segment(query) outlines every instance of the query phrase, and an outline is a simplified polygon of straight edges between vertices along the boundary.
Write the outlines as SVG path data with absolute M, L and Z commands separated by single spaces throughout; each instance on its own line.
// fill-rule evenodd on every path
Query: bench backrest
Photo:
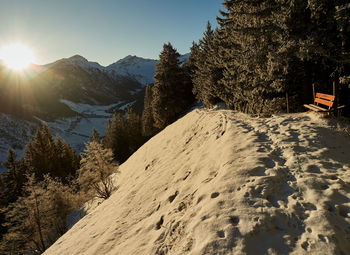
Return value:
M 325 105 L 329 107 L 330 108 L 332 107 L 334 102 L 335 96 L 321 93 L 316 93 L 316 96 L 314 102 L 317 103 Z

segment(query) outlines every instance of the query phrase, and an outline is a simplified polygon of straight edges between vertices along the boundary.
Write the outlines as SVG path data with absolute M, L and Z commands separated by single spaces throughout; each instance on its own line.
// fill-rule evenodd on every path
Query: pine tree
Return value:
M 6 206 L 10 203 L 15 202 L 20 195 L 22 194 L 22 190 L 23 186 L 26 181 L 26 167 L 21 160 L 17 161 L 17 156 L 14 150 L 11 147 L 8 152 L 8 156 L 6 160 L 2 163 L 8 170 L 2 174 L 3 185 L 3 189 L 1 191 L 1 196 L 5 206 Z
M 45 123 L 39 128 L 37 130 L 35 136 L 26 146 L 23 158 L 29 171 L 35 174 L 36 178 L 42 181 L 45 174 L 49 174 L 54 177 L 59 177 L 62 181 L 75 175 L 76 170 L 79 168 L 79 159 L 75 152 L 68 143 L 67 143 L 59 137 L 57 137 L 57 142 L 53 137 L 49 128 Z
M 85 151 L 82 156 L 81 163 L 81 167 L 78 171 L 78 182 L 82 190 L 87 196 L 91 198 L 96 196 L 97 197 L 105 199 L 109 198 L 115 188 L 112 178 L 112 174 L 117 172 L 118 165 L 114 162 L 112 150 L 103 148 L 102 144 L 93 141 L 88 143 Z
M 199 44 L 193 44 L 191 51 L 190 64 L 194 65 L 192 73 L 193 87 L 194 85 L 193 91 L 196 96 L 197 100 L 203 102 L 206 107 L 210 107 L 221 101 L 220 96 L 223 93 L 220 93 L 221 88 L 220 88 L 218 83 L 222 76 L 222 69 L 223 69 L 218 61 L 216 61 L 218 54 L 219 36 L 219 32 L 216 28 L 215 32 L 212 30 L 210 22 L 208 22 L 206 31 L 205 31 L 203 39 L 199 40 Z
M 155 127 L 162 129 L 177 119 L 192 102 L 192 89 L 184 72 L 183 68 L 180 67 L 180 63 L 178 59 L 180 55 L 173 47 L 170 43 L 163 45 L 163 50 L 160 55 L 160 59 L 156 66 L 156 74 L 154 77 L 155 82 L 152 89 L 153 93 L 152 110 L 155 123 Z
M 55 144 L 54 139 L 49 128 L 47 124 L 42 124 L 42 126 L 37 129 L 34 139 L 33 139 L 27 143 L 24 154 L 24 157 L 30 171 L 32 171 L 35 173 L 36 177 L 42 180 L 44 175 L 50 172 L 53 172 L 54 164 L 55 160 L 54 159 L 56 151 L 55 150 Z
M 43 181 L 38 182 L 33 174 L 27 177 L 28 180 L 23 189 L 25 195 L 18 198 L 18 200 L 7 207 L 5 211 L 6 217 L 6 222 L 5 226 L 8 228 L 8 232 L 4 235 L 0 245 L 0 251 L 4 254 L 25 254 L 29 253 L 36 254 L 41 254 L 67 230 L 66 219 L 68 215 L 74 208 L 74 196 L 69 188 L 57 180 L 54 180 L 47 176 L 44 176 Z
M 26 181 L 26 177 L 25 176 L 26 172 L 26 168 L 24 164 L 23 165 L 23 160 L 16 160 L 17 156 L 13 149 L 9 149 L 8 154 L 7 160 L 2 164 L 8 169 L 0 175 L 0 232 L 0 237 L 7 232 L 7 227 L 3 225 L 6 221 L 4 209 L 8 207 L 10 203 L 14 202 L 22 195 L 23 187 Z
M 154 127 L 154 122 L 152 110 L 152 89 L 151 85 L 147 85 L 146 88 L 144 102 L 144 107 L 142 115 L 142 134 L 146 137 L 150 137 L 156 133 L 156 131 Z
M 274 22 L 274 13 L 278 11 L 279 6 L 276 2 L 260 0 L 251 2 L 243 1 L 225 1 L 224 5 L 228 13 L 221 12 L 224 18 L 219 20 L 223 32 L 224 44 L 224 52 L 228 57 L 225 63 L 225 70 L 223 75 L 222 84 L 231 95 L 227 103 L 237 109 L 245 112 L 254 113 L 258 113 L 268 108 L 267 104 L 273 102 L 271 94 L 278 93 L 284 90 L 278 84 L 274 84 L 272 79 L 268 74 L 267 65 L 269 52 L 274 51 L 274 35 L 280 31 L 278 26 Z M 279 105 L 274 102 L 276 110 Z
M 115 113 L 112 120 L 108 122 L 108 125 L 106 130 L 106 134 L 104 140 L 104 146 L 107 148 L 111 149 L 113 153 L 115 158 L 119 163 L 123 163 L 131 154 L 129 148 L 129 142 L 127 130 L 127 126 L 126 122 L 124 118 L 120 113 Z
M 144 142 L 145 139 L 142 135 L 142 122 L 140 116 L 133 111 L 130 107 L 127 112 L 126 119 L 126 130 L 128 134 L 129 148 L 129 150 L 131 154 L 135 152 Z
M 92 136 L 90 138 L 90 142 L 92 141 L 99 142 L 97 143 L 101 142 L 101 140 L 99 132 L 94 128 L 93 128 L 92 132 Z

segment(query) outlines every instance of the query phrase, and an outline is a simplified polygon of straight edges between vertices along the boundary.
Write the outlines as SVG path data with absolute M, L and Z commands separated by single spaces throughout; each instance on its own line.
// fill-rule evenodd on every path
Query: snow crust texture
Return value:
M 330 128 L 328 122 L 311 113 L 274 116 L 270 118 L 255 118 L 225 110 L 204 110 L 196 109 L 154 137 L 120 166 L 121 173 L 114 178 L 119 188 L 112 196 L 83 218 L 53 245 L 44 254 L 234 254 L 350 254 L 350 138 Z

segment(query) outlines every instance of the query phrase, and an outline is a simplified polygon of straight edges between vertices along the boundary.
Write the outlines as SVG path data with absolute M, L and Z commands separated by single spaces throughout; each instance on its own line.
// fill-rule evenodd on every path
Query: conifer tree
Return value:
M 127 112 L 126 119 L 126 130 L 128 134 L 129 148 L 130 153 L 133 153 L 143 144 L 145 139 L 142 135 L 142 122 L 140 116 L 133 111 L 130 107 Z
M 29 171 L 35 174 L 36 178 L 43 180 L 44 174 L 49 174 L 54 177 L 59 177 L 63 182 L 67 178 L 74 176 L 76 171 L 79 167 L 79 159 L 75 152 L 68 143 L 67 143 L 59 137 L 57 137 L 57 142 L 53 137 L 49 128 L 45 123 L 39 128 L 37 130 L 35 136 L 26 146 L 24 154 L 24 160 Z
M 109 198 L 115 188 L 112 178 L 111 174 L 116 173 L 118 165 L 113 160 L 113 154 L 111 149 L 104 149 L 102 144 L 93 141 L 88 143 L 85 151 L 82 156 L 81 163 L 81 167 L 78 171 L 78 182 L 82 190 L 87 197 L 97 197 L 105 199 Z
M 219 37 L 218 39 L 219 34 L 218 30 L 213 31 L 210 22 L 207 23 L 207 28 L 204 34 L 204 37 L 200 40 L 198 44 L 193 44 L 191 51 L 190 64 L 193 63 L 194 67 L 192 73 L 193 87 L 194 85 L 193 91 L 196 96 L 197 100 L 203 102 L 206 107 L 209 107 L 219 102 L 220 100 L 220 88 L 218 85 L 219 80 L 221 79 L 222 73 L 222 69 L 218 61 L 216 61 L 218 51 Z
M 108 125 L 106 130 L 106 134 L 104 140 L 104 146 L 107 148 L 111 149 L 113 153 L 115 158 L 119 163 L 123 163 L 131 154 L 129 148 L 129 142 L 127 128 L 127 124 L 124 118 L 120 113 L 115 113 L 112 120 L 108 122 Z
M 94 128 L 93 128 L 92 132 L 92 136 L 90 138 L 90 142 L 93 141 L 100 143 L 101 140 L 99 132 Z
M 49 128 L 47 124 L 42 124 L 42 126 L 37 129 L 34 139 L 33 139 L 27 143 L 24 154 L 24 157 L 29 169 L 34 172 L 37 178 L 42 179 L 46 173 L 53 172 L 55 160 L 54 159 L 56 153 L 55 148 L 55 144 L 54 139 Z
M 26 170 L 25 166 L 21 160 L 17 161 L 17 156 L 14 150 L 11 147 L 8 152 L 8 156 L 6 160 L 2 164 L 8 169 L 2 175 L 3 185 L 3 189 L 1 189 L 0 193 L 5 206 L 6 206 L 10 203 L 15 202 L 20 195 L 22 194 L 22 190 L 23 186 L 26 181 Z
M 151 85 L 147 85 L 146 88 L 144 102 L 144 107 L 142 115 L 142 133 L 145 137 L 149 137 L 155 134 L 156 132 L 154 126 L 154 122 L 152 110 L 152 89 Z
M 178 59 L 180 55 L 173 47 L 170 43 L 163 45 L 163 50 L 160 55 L 160 59 L 156 66 L 156 74 L 154 77 L 155 82 L 152 89 L 153 93 L 152 110 L 155 123 L 155 127 L 162 129 L 177 119 L 192 102 L 192 89 L 184 70 L 180 67 L 180 63 Z
M 23 187 L 26 181 L 26 177 L 25 176 L 26 172 L 26 168 L 24 164 L 23 165 L 23 160 L 17 160 L 16 158 L 17 156 L 14 150 L 11 148 L 8 152 L 8 156 L 6 161 L 2 164 L 8 169 L 0 175 L 0 226 L 0 241 L 2 235 L 7 232 L 7 227 L 3 225 L 6 222 L 4 209 L 7 208 L 9 204 L 15 202 L 22 194 Z
M 67 230 L 66 219 L 68 215 L 74 208 L 74 196 L 69 188 L 57 180 L 54 180 L 47 176 L 44 176 L 43 181 L 37 181 L 34 174 L 26 177 L 28 180 L 23 189 L 24 196 L 17 198 L 19 199 L 6 208 L 5 212 L 7 220 L 5 226 L 8 227 L 8 231 L 3 237 L 0 244 L 0 251 L 4 254 L 25 254 L 29 253 L 36 254 L 41 254 Z

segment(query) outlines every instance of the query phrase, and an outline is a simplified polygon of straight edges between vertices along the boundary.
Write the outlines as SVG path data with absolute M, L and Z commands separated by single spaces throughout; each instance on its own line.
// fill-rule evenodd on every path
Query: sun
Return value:
M 8 68 L 18 71 L 22 70 L 26 68 L 35 60 L 33 52 L 27 47 L 26 46 L 19 43 L 13 43 L 15 44 L 10 44 L 2 47 L 0 50 L 0 57 Z

